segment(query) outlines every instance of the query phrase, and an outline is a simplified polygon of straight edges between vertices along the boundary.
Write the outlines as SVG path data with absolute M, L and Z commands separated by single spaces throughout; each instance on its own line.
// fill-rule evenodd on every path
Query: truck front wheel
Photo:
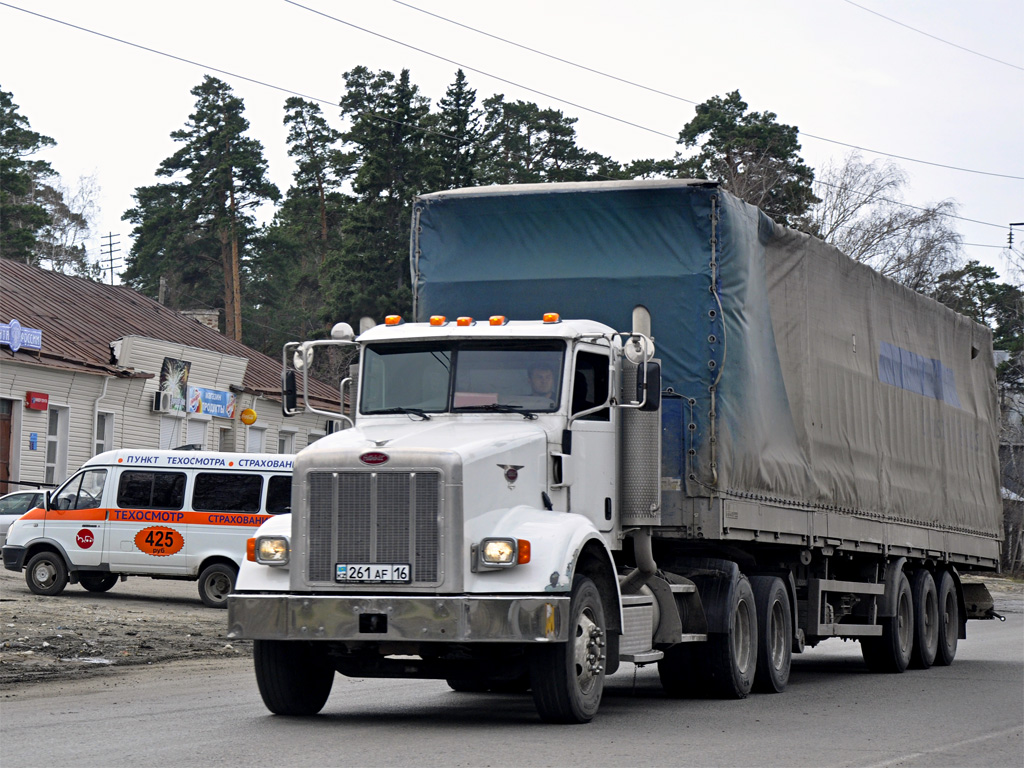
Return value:
M 254 664 L 258 687 L 265 705 L 274 714 L 288 716 L 307 716 L 317 714 L 324 706 L 330 694 L 334 679 L 335 673 L 323 648 L 312 642 L 299 641 L 254 640 Z
M 531 684 L 535 705 L 543 721 L 555 723 L 585 723 L 591 720 L 599 708 L 605 677 L 606 625 L 600 593 L 592 580 L 583 576 L 575 576 L 573 584 L 570 611 L 569 642 L 541 646 L 535 649 L 531 661 Z

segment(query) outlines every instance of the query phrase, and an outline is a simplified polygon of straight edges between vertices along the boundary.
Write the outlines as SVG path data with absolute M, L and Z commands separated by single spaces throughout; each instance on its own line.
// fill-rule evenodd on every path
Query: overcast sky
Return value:
M 1010 280 L 1005 248 L 1010 222 L 1024 222 L 1024 3 L 1020 0 L 856 0 L 637 0 L 610 2 L 603 0 L 408 0 L 407 5 L 389 0 L 176 0 L 170 3 L 111 0 L 0 0 L 0 89 L 10 92 L 33 129 L 55 139 L 59 146 L 43 155 L 68 183 L 94 173 L 102 190 L 96 235 L 86 245 L 97 258 L 101 234 L 118 233 L 122 258 L 130 245 L 130 225 L 120 220 L 136 188 L 154 183 L 157 165 L 177 149 L 168 134 L 183 127 L 196 101 L 189 91 L 208 73 L 227 81 L 244 101 L 251 135 L 263 143 L 272 178 L 284 193 L 292 178 L 282 121 L 284 100 L 293 93 L 317 100 L 336 128 L 344 72 L 360 64 L 374 70 L 410 70 L 412 80 L 435 105 L 461 66 L 481 100 L 496 93 L 558 109 L 577 119 L 578 145 L 621 161 L 674 155 L 679 130 L 694 114 L 694 104 L 738 88 L 752 110 L 776 112 L 779 121 L 801 129 L 802 157 L 814 168 L 841 161 L 854 144 L 870 160 L 892 154 L 911 180 L 903 201 L 920 207 L 950 197 L 958 203 L 966 256 L 992 266 Z M 1015 228 L 1015 253 L 1024 253 L 1024 228 Z M 564 59 L 558 61 L 509 42 Z

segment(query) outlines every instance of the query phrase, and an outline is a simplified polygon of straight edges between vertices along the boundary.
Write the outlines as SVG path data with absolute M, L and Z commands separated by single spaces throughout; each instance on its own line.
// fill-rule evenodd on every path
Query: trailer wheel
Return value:
M 54 596 L 60 594 L 68 583 L 68 570 L 63 558 L 59 553 L 51 551 L 43 551 L 33 556 L 27 563 L 25 575 L 27 585 L 33 593 L 39 595 Z
M 330 664 L 324 648 L 314 643 L 302 641 L 254 640 L 254 664 L 258 687 L 265 706 L 274 714 L 286 716 L 309 716 L 319 713 L 329 697 L 334 680 L 335 670 Z
M 912 582 L 912 588 L 914 615 L 914 639 L 910 667 L 920 669 L 927 669 L 935 662 L 939 641 L 939 611 L 936 586 L 930 571 L 922 568 L 915 573 Z
M 541 646 L 535 649 L 531 659 L 531 684 L 535 706 L 542 720 L 553 723 L 585 723 L 591 720 L 599 708 L 605 677 L 606 622 L 600 593 L 592 580 L 584 576 L 575 576 L 571 599 L 568 642 Z
M 865 638 L 861 640 L 862 654 L 869 668 L 876 672 L 902 673 L 909 666 L 914 640 L 914 621 L 913 596 L 909 581 L 905 573 L 901 573 L 897 585 L 896 611 L 894 616 L 882 618 L 882 635 L 878 637 Z
M 729 632 L 709 635 L 706 648 L 707 662 L 705 669 L 707 692 L 717 698 L 734 699 L 745 698 L 752 688 L 757 664 L 758 632 L 758 622 L 753 591 L 747 576 L 740 575 L 732 592 L 732 602 L 729 608 Z
M 81 573 L 79 576 L 79 581 L 82 587 L 88 591 L 98 593 L 109 591 L 118 582 L 118 575 L 114 573 Z
M 782 692 L 786 687 L 790 673 L 792 657 L 792 639 L 793 635 L 792 614 L 788 593 L 782 580 L 773 576 L 753 576 L 751 580 L 757 619 L 757 661 L 753 689 L 760 692 L 773 693 Z
M 959 604 L 956 586 L 952 575 L 947 571 L 943 571 L 937 584 L 938 636 L 937 651 L 934 664 L 940 666 L 948 666 L 952 664 L 956 654 L 959 634 Z
M 214 563 L 204 568 L 200 575 L 198 585 L 198 590 L 202 601 L 206 606 L 214 608 L 227 608 L 227 599 L 234 586 L 237 575 L 237 570 L 235 566 L 222 563 Z

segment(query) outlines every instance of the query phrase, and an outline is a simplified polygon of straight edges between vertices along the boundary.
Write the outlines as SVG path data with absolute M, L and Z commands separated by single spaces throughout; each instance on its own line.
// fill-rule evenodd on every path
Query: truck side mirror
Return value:
M 646 403 L 639 409 L 643 412 L 659 411 L 661 398 L 661 385 L 660 364 L 655 362 L 649 362 L 644 365 L 640 366 L 637 373 L 637 386 L 636 401 L 643 402 L 646 391 Z
M 294 415 L 297 411 L 297 393 L 296 378 L 294 370 L 289 370 L 282 373 L 282 409 L 284 416 L 289 416 Z

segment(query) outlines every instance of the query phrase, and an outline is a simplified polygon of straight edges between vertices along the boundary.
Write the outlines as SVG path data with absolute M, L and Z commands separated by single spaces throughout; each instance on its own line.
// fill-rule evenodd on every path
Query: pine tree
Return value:
M 696 107 L 696 116 L 680 131 L 678 143 L 690 148 L 702 145 L 697 156 L 683 160 L 677 154 L 678 176 L 713 179 L 737 196 L 761 208 L 773 218 L 789 225 L 803 215 L 817 200 L 812 191 L 813 171 L 798 155 L 800 148 L 798 127 L 777 123 L 777 115 L 772 112 L 750 112 L 737 90 L 722 97 L 714 97 Z
M 411 202 L 416 194 L 430 190 L 436 174 L 425 140 L 430 104 L 412 83 L 407 69 L 397 77 L 385 70 L 375 74 L 362 66 L 345 73 L 346 91 L 340 102 L 342 117 L 350 123 L 343 135 L 346 151 L 342 156 L 342 168 L 356 195 L 343 228 L 343 241 L 339 253 L 330 254 L 322 274 L 322 289 L 327 297 L 324 318 L 329 324 L 342 319 L 356 324 L 361 316 L 381 317 L 385 313 L 398 312 L 408 314 L 411 308 L 411 294 L 408 282 L 408 245 Z
M 244 136 L 250 125 L 243 115 L 244 104 L 223 81 L 208 76 L 190 92 L 197 98 L 194 111 L 183 129 L 172 132 L 171 137 L 184 146 L 161 163 L 157 171 L 160 176 L 185 178 L 180 184 L 164 189 L 142 188 L 136 193 L 137 206 L 123 217 L 136 222 L 135 243 L 128 257 L 129 272 L 133 277 L 152 270 L 157 264 L 138 263 L 144 254 L 166 254 L 166 246 L 145 239 L 168 237 L 174 241 L 189 244 L 178 256 L 196 258 L 194 247 L 203 248 L 202 262 L 214 257 L 210 247 L 214 241 L 222 275 L 226 335 L 237 340 L 242 340 L 242 298 L 243 252 L 253 230 L 253 218 L 249 210 L 266 201 L 279 199 L 281 193 L 266 178 L 267 167 L 260 142 Z M 157 202 L 177 204 L 181 221 L 168 220 L 167 210 Z M 145 221 L 146 214 L 158 216 L 159 222 Z
M 0 90 L 0 256 L 36 264 L 38 260 L 36 252 L 38 233 L 51 222 L 51 217 L 39 199 L 39 187 L 43 179 L 53 176 L 55 172 L 46 161 L 27 159 L 46 148 L 57 145 L 53 139 L 31 130 L 28 119 L 18 112 L 19 106 L 13 102 L 13 93 Z
M 482 111 L 476 107 L 476 91 L 469 88 L 464 72 L 459 68 L 453 84 L 449 86 L 444 97 L 438 101 L 439 110 L 435 117 L 433 132 L 428 138 L 437 165 L 440 170 L 439 189 L 452 189 L 471 186 L 479 183 L 479 170 L 485 150 L 483 143 Z

